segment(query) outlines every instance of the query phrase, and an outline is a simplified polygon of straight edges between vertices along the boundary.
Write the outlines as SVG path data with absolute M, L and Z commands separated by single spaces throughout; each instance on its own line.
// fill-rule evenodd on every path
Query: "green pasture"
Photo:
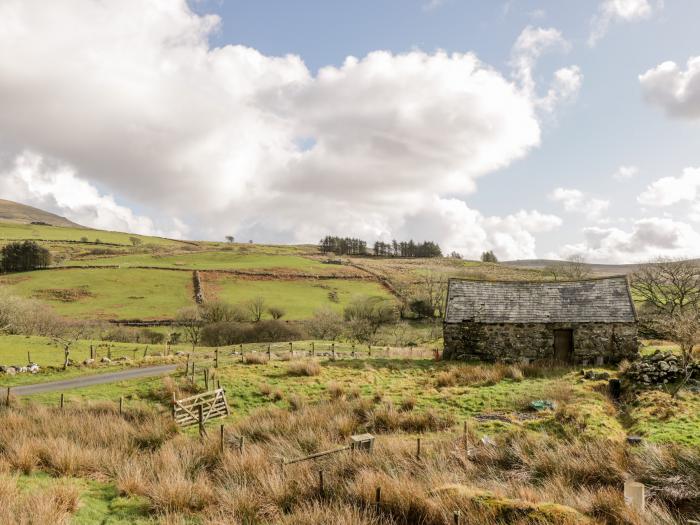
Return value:
M 199 270 L 240 270 L 259 271 L 292 270 L 312 274 L 325 274 L 333 271 L 344 270 L 342 266 L 327 265 L 315 260 L 300 256 L 292 255 L 256 253 L 250 254 L 231 251 L 220 251 L 216 252 L 193 252 L 177 254 L 139 254 L 121 255 L 110 257 L 88 258 L 65 261 L 66 266 L 118 265 L 122 267 L 151 266 Z
M 137 237 L 145 244 L 170 245 L 179 245 L 181 242 L 155 237 L 151 237 L 119 232 L 114 232 L 84 228 L 50 226 L 0 222 L 0 240 L 18 240 L 79 241 L 86 237 L 89 243 L 94 243 L 98 240 L 103 243 L 131 245 L 130 237 Z
M 329 307 L 339 311 L 356 296 L 376 296 L 389 299 L 393 296 L 378 283 L 371 281 L 332 279 L 322 280 L 305 279 L 301 280 L 259 280 L 241 279 L 219 273 L 216 277 L 204 276 L 205 295 L 210 299 L 214 297 L 232 304 L 242 303 L 257 297 L 264 298 L 266 305 L 279 307 L 285 310 L 286 314 L 284 318 L 293 320 L 313 317 L 315 311 L 323 307 Z
M 14 274 L 0 277 L 0 285 L 6 285 L 12 293 L 20 296 L 39 299 L 52 307 L 60 314 L 73 318 L 106 319 L 114 318 L 127 319 L 150 319 L 173 318 L 179 309 L 193 304 L 192 273 L 165 270 L 113 269 L 67 269 L 63 270 L 46 270 Z

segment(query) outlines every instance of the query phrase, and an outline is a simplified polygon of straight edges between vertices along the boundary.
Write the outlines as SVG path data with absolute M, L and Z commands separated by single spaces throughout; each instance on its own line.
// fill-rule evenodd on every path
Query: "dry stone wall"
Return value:
M 490 361 L 520 362 L 526 360 L 532 360 L 552 358 L 554 351 L 554 329 L 572 329 L 574 342 L 574 360 L 578 363 L 594 364 L 601 357 L 605 363 L 615 363 L 625 359 L 634 359 L 638 354 L 637 323 L 553 323 L 549 324 L 537 323 L 477 323 L 468 321 L 460 323 L 444 323 L 444 339 L 445 343 L 444 358 L 464 360 L 475 359 Z

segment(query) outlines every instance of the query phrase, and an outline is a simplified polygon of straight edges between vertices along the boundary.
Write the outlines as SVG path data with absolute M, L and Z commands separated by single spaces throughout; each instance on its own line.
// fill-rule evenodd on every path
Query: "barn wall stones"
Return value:
M 532 360 L 553 358 L 554 352 L 554 329 L 573 329 L 573 357 L 576 362 L 594 364 L 599 356 L 605 363 L 615 363 L 625 359 L 632 359 L 638 354 L 637 324 L 633 323 L 489 323 L 466 321 L 458 323 L 444 323 L 444 359 L 474 360 L 520 362 L 526 359 Z

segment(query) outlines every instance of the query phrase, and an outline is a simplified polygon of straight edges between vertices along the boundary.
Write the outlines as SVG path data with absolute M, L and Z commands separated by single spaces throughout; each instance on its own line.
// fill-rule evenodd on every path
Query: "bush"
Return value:
M 308 323 L 309 331 L 312 336 L 317 339 L 334 341 L 341 335 L 344 329 L 343 319 L 340 314 L 330 308 L 322 308 L 314 312 L 314 316 Z
M 274 320 L 263 320 L 255 323 L 221 322 L 207 325 L 202 329 L 201 338 L 202 344 L 206 346 L 226 346 L 245 343 L 266 342 L 281 342 L 292 341 L 301 339 L 302 335 L 299 330 L 280 321 Z

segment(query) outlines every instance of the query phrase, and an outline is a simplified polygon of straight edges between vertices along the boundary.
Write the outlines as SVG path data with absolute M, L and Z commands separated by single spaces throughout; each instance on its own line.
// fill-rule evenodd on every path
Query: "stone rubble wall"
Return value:
M 527 360 L 548 359 L 554 356 L 554 329 L 572 329 L 574 342 L 574 360 L 578 363 L 594 364 L 599 357 L 606 363 L 615 363 L 625 359 L 633 359 L 638 357 L 637 323 L 587 323 L 515 324 L 503 323 L 493 324 L 469 322 L 461 323 L 445 323 L 443 328 L 445 347 L 443 357 L 446 359 L 521 362 Z

